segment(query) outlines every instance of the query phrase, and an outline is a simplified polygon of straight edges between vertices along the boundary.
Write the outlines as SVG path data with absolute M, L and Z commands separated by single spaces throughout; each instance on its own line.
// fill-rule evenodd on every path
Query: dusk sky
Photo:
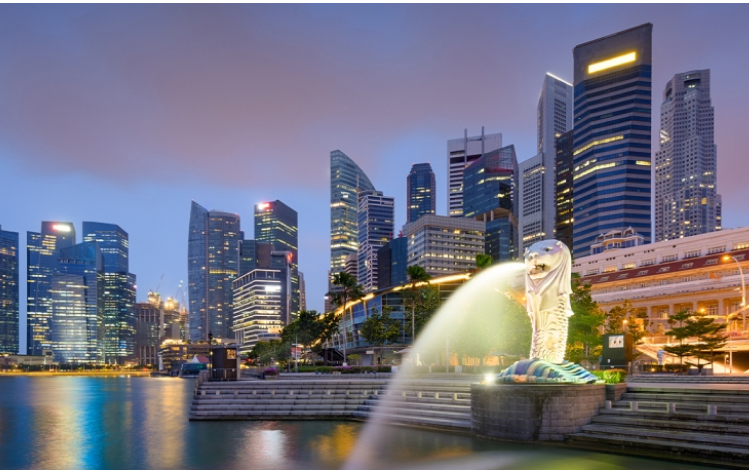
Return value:
M 306 275 L 308 307 L 322 311 L 329 260 L 329 152 L 339 148 L 363 168 L 378 189 L 396 198 L 396 231 L 405 223 L 406 177 L 412 163 L 430 162 L 437 176 L 437 214 L 446 214 L 446 140 L 470 134 L 502 132 L 505 145 L 514 144 L 521 161 L 535 155 L 535 110 L 545 72 L 572 82 L 573 46 L 647 22 L 653 22 L 653 153 L 657 150 L 659 111 L 665 84 L 675 73 L 710 68 L 718 155 L 718 190 L 723 196 L 724 228 L 749 225 L 746 146 L 749 118 L 749 53 L 749 6 L 669 5 L 526 5 L 325 5 L 1 5 L 0 18 L 0 226 L 21 234 L 21 347 L 25 349 L 25 231 L 39 231 L 43 220 L 72 221 L 80 234 L 82 220 L 117 223 L 130 234 L 131 271 L 137 275 L 139 302 L 161 282 L 162 295 L 174 295 L 187 274 L 188 219 L 191 199 L 210 209 L 239 213 L 248 239 L 253 236 L 253 204 L 266 200 L 280 199 L 299 212 L 299 268 Z

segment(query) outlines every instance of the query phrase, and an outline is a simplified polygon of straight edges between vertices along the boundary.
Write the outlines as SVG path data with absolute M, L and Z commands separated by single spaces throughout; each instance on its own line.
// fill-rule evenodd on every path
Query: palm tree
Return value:
M 411 321 L 412 325 L 412 346 L 415 342 L 415 306 L 416 288 L 420 283 L 427 282 L 431 279 L 431 277 L 422 266 L 416 265 L 412 265 L 407 268 L 407 274 L 412 294 L 411 298 L 412 310 L 412 317 Z
M 343 346 L 344 364 L 346 364 L 346 345 L 347 341 L 346 312 L 347 303 L 362 298 L 364 295 L 363 287 L 359 284 L 354 276 L 344 271 L 335 274 L 333 278 L 332 284 L 339 288 L 327 294 L 333 298 L 333 302 L 339 307 L 343 307 L 343 324 L 344 342 Z

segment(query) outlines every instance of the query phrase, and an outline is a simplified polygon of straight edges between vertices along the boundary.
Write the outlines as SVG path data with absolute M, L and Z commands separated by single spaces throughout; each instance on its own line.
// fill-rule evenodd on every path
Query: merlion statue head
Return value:
M 530 292 L 540 293 L 547 290 L 552 286 L 556 286 L 556 295 L 572 294 L 571 285 L 571 255 L 567 246 L 559 240 L 544 240 L 533 244 L 525 252 L 526 289 Z

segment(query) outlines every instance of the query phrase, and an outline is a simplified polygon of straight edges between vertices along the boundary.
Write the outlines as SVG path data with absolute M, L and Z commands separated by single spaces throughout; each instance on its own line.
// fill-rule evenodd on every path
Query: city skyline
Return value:
M 654 91 L 656 98 L 672 75 L 688 70 L 711 69 L 716 143 L 720 148 L 718 171 L 725 228 L 749 225 L 749 217 L 741 213 L 744 188 L 731 169 L 740 163 L 740 123 L 746 122 L 749 99 L 736 78 L 743 75 L 744 68 L 731 59 L 742 53 L 726 33 L 747 16 L 747 7 L 687 6 L 669 18 L 664 7 L 637 6 L 535 7 L 473 6 L 313 7 L 189 7 L 167 23 L 167 31 L 146 45 L 161 44 L 167 35 L 189 35 L 184 28 L 191 14 L 207 15 L 207 28 L 219 45 L 243 31 L 240 24 L 219 32 L 232 10 L 260 12 L 273 25 L 279 12 L 290 14 L 295 26 L 310 18 L 318 22 L 344 21 L 343 36 L 355 30 L 357 39 L 349 47 L 335 34 L 312 38 L 315 46 L 335 46 L 329 54 L 300 62 L 304 70 L 317 71 L 315 59 L 324 65 L 338 64 L 344 80 L 357 81 L 360 54 L 384 70 L 386 86 L 374 89 L 375 98 L 339 99 L 322 115 L 309 113 L 327 106 L 313 98 L 304 103 L 299 114 L 271 99 L 280 109 L 259 132 L 299 130 L 303 147 L 285 146 L 273 152 L 280 158 L 262 160 L 268 146 L 280 145 L 273 135 L 223 133 L 199 119 L 193 124 L 175 120 L 174 129 L 144 129 L 133 124 L 143 116 L 158 117 L 157 109 L 120 107 L 120 122 L 84 97 L 105 97 L 104 102 L 116 104 L 129 92 L 139 99 L 155 91 L 166 114 L 193 109 L 221 122 L 236 116 L 244 128 L 252 127 L 254 112 L 227 105 L 224 92 L 199 88 L 200 95 L 215 93 L 217 108 L 209 107 L 210 101 L 185 101 L 150 82 L 144 71 L 133 70 L 128 83 L 98 83 L 92 76 L 96 70 L 108 77 L 116 60 L 126 61 L 123 51 L 106 60 L 96 54 L 98 48 L 88 43 L 94 63 L 73 62 L 74 79 L 67 81 L 52 73 L 49 83 L 36 68 L 55 70 L 54 54 L 74 54 L 75 40 L 65 38 L 63 27 L 84 14 L 125 25 L 135 21 L 130 13 L 115 21 L 111 11 L 142 13 L 150 8 L 158 15 L 144 26 L 153 36 L 168 7 L 57 7 L 46 10 L 67 13 L 39 18 L 53 25 L 47 37 L 28 41 L 26 52 L 43 52 L 35 64 L 7 49 L 0 49 L 0 56 L 18 67 L 3 79 L 3 92 L 28 97 L 28 85 L 20 80 L 36 70 L 35 90 L 64 97 L 25 105 L 14 101 L 0 115 L 4 144 L 0 149 L 0 163 L 9 176 L 0 193 L 3 201 L 14 201 L 22 190 L 33 185 L 36 191 L 25 191 L 22 205 L 3 207 L 0 218 L 3 229 L 24 234 L 46 220 L 105 220 L 127 228 L 131 238 L 131 270 L 139 275 L 138 302 L 165 277 L 160 289 L 165 297 L 176 293 L 180 281 L 187 281 L 186 251 L 187 203 L 190 199 L 249 218 L 256 202 L 281 199 L 299 212 L 301 269 L 307 274 L 309 308 L 322 310 L 329 259 L 328 155 L 338 148 L 359 164 L 379 190 L 396 196 L 396 231 L 405 221 L 403 177 L 414 162 L 433 161 L 438 187 L 446 188 L 445 141 L 463 134 L 476 135 L 484 125 L 487 133 L 502 133 L 504 142 L 515 145 L 519 162 L 536 155 L 535 116 L 539 82 L 547 71 L 571 82 L 573 46 L 647 22 L 653 23 Z M 490 30 L 488 21 L 466 35 L 434 39 L 439 26 L 451 15 L 462 25 L 482 10 L 507 27 L 509 38 Z M 378 124 L 382 119 L 349 124 L 353 117 L 387 112 L 377 99 L 406 100 L 408 110 L 386 124 Z M 33 19 L 30 8 L 7 6 L 2 24 L 12 37 L 26 38 L 20 25 Z M 430 70 L 456 58 L 472 66 L 470 77 L 435 79 Z M 150 61 L 160 57 L 139 42 L 111 34 L 102 43 L 131 47 Z M 423 46 L 425 54 L 401 80 L 394 72 L 411 52 Z M 433 13 L 412 31 L 396 17 L 417 14 L 422 8 Z M 325 76 L 318 70 L 305 90 L 327 96 L 328 88 L 318 89 Z M 446 42 L 461 40 L 468 47 L 480 46 L 478 56 L 463 57 L 465 48 Z M 79 149 L 69 136 L 91 135 L 90 148 Z M 217 70 L 230 66 L 201 53 L 198 58 Z M 492 72 L 509 63 L 518 73 L 504 78 Z M 25 284 L 21 278 L 21 326 L 25 329 Z M 373 82 L 364 80 L 352 89 L 356 96 L 363 95 Z M 437 214 L 444 215 L 447 194 L 438 191 Z M 255 34 L 266 41 L 280 41 L 264 28 Z M 183 50 L 174 50 L 176 62 L 191 65 Z M 173 143 L 181 135 L 194 149 L 187 151 Z M 705 36 L 693 39 L 687 32 L 690 26 L 699 27 Z M 652 152 L 657 150 L 658 123 L 654 118 Z M 379 30 L 385 28 L 403 42 L 397 45 Z M 234 90 L 229 82 L 207 80 L 214 85 Z M 279 98 L 281 89 L 269 85 L 269 95 Z M 461 96 L 432 105 L 437 96 Z M 72 100 L 82 108 L 69 116 L 67 110 L 73 104 Z M 215 172 L 217 160 L 232 171 Z M 201 74 L 190 66 L 186 80 Z M 100 115 L 107 129 L 90 119 Z M 739 39 L 748 33 L 734 27 Z M 18 272 L 27 271 L 23 258 Z M 111 151 L 111 143 L 126 150 Z M 175 77 L 165 72 L 167 82 Z

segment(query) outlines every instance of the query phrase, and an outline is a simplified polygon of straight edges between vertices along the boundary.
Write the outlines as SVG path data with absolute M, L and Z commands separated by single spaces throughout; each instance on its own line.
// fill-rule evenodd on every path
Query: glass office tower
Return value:
M 518 257 L 517 241 L 518 233 L 518 225 L 516 215 L 517 185 L 518 165 L 514 146 L 512 145 L 484 154 L 464 170 L 463 208 L 465 217 L 486 222 L 485 243 L 485 253 L 491 255 L 495 262 L 514 260 Z
M 27 232 L 27 355 L 43 355 L 45 350 L 51 351 L 51 326 L 52 304 L 50 289 L 52 285 L 52 275 L 58 272 L 60 250 L 75 245 L 76 236 L 73 223 L 63 222 L 42 222 L 41 232 Z
M 108 363 L 115 363 L 122 364 L 128 359 L 134 359 L 137 330 L 136 332 L 136 313 L 135 309 L 136 295 L 136 275 L 129 273 L 129 234 L 117 225 L 97 222 L 83 222 L 83 241 L 96 242 L 102 253 L 104 264 L 104 313 L 104 329 L 102 345 L 104 361 Z
M 413 165 L 407 179 L 407 223 L 414 221 L 426 214 L 436 214 L 436 188 L 435 175 L 429 163 L 420 163 Z
M 61 363 L 103 363 L 105 359 L 103 352 L 103 342 L 105 329 L 104 318 L 104 263 L 102 254 L 96 242 L 84 242 L 59 250 L 59 263 L 55 273 L 50 276 L 49 296 L 50 300 L 50 343 L 54 361 Z
M 556 139 L 555 185 L 556 191 L 556 221 L 555 238 L 565 243 L 574 257 L 573 244 L 573 203 L 574 199 L 573 184 L 573 153 L 574 149 L 573 130 L 559 135 Z
M 292 253 L 291 264 L 291 312 L 295 313 L 299 311 L 299 304 L 298 245 L 298 215 L 296 211 L 279 200 L 255 204 L 254 216 L 255 241 L 271 243 L 275 251 L 286 251 Z
M 364 191 L 359 193 L 358 218 L 358 233 L 357 282 L 362 285 L 365 292 L 370 292 L 377 289 L 378 283 L 378 269 L 377 250 L 393 238 L 394 226 L 394 197 L 384 196 L 382 192 L 376 191 Z
M 463 203 L 464 195 L 464 170 L 472 163 L 486 153 L 502 148 L 502 133 L 486 134 L 482 125 L 481 135 L 469 137 L 466 128 L 462 138 L 448 140 L 447 145 L 448 179 L 448 216 L 453 217 L 464 217 Z
M 590 248 L 599 234 L 632 227 L 643 236 L 646 243 L 651 241 L 651 146 L 652 24 L 649 23 L 576 46 L 574 50 L 574 150 L 573 155 L 574 217 L 573 234 L 575 255 L 579 257 L 590 255 Z
M 232 338 L 231 323 L 233 315 L 232 284 L 238 273 L 240 229 L 240 219 L 238 215 L 214 210 L 209 211 L 193 201 L 191 207 L 188 244 L 189 337 L 191 341 L 207 341 L 210 333 L 215 338 Z
M 0 353 L 15 354 L 19 353 L 19 258 L 18 254 L 19 244 L 19 237 L 17 232 L 4 231 L 0 226 Z
M 717 191 L 717 149 L 714 139 L 714 111 L 710 96 L 710 70 L 706 69 L 677 74 L 667 83 L 663 95 L 660 120 L 660 148 L 655 157 L 655 241 L 671 240 L 721 230 L 721 197 Z
M 358 250 L 358 203 L 357 196 L 359 191 L 366 191 L 375 189 L 368 177 L 356 163 L 341 151 L 335 150 L 330 153 L 331 190 L 331 273 L 335 274 L 344 270 L 347 256 L 351 254 L 356 255 Z

